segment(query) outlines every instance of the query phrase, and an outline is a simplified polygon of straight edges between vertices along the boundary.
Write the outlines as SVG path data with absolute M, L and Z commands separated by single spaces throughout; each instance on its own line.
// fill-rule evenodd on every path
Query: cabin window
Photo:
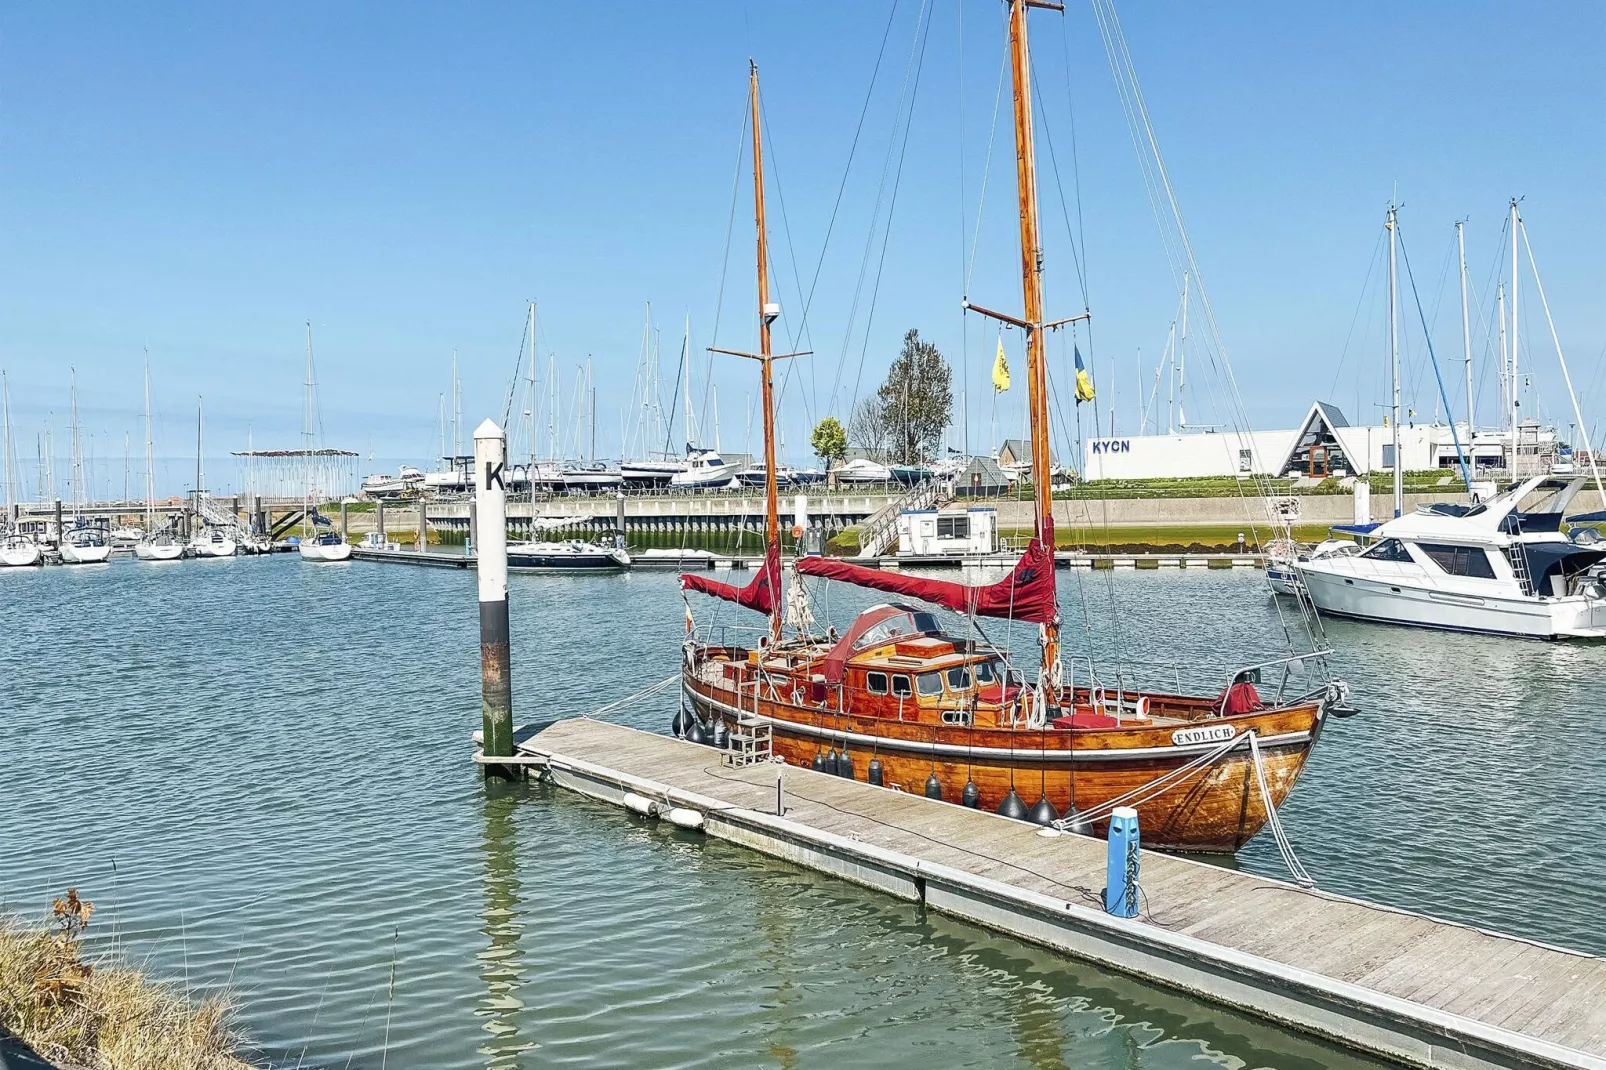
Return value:
M 977 662 L 972 668 L 978 683 L 984 686 L 998 682 L 1000 675 L 999 668 L 996 662 L 992 661 Z
M 942 674 L 938 672 L 922 673 L 916 677 L 917 688 L 920 695 L 927 696 L 934 696 L 942 694 Z
M 1411 563 L 1412 559 L 1403 543 L 1397 539 L 1385 539 L 1369 548 L 1361 555 L 1372 560 L 1406 563 Z
M 1495 575 L 1486 553 L 1482 548 L 1438 544 L 1422 543 L 1418 546 L 1441 570 L 1450 575 L 1474 578 L 1494 579 Z
M 969 516 L 954 516 L 952 517 L 938 517 L 937 522 L 937 538 L 942 539 L 969 539 Z
M 891 693 L 896 696 L 907 697 L 913 694 L 910 678 L 903 674 L 896 674 L 891 677 Z
M 949 689 L 956 691 L 968 690 L 971 685 L 969 666 L 962 665 L 947 670 L 947 678 Z
M 880 672 L 869 672 L 867 676 L 867 688 L 870 693 L 883 695 L 888 693 L 888 677 L 886 673 Z
M 941 714 L 942 724 L 949 725 L 965 726 L 970 724 L 970 716 L 969 711 L 961 709 L 954 710 L 943 710 Z

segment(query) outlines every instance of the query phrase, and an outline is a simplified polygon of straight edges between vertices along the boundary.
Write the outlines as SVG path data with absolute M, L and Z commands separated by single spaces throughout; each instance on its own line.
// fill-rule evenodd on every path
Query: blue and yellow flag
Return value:
M 996 359 L 992 373 L 992 382 L 996 392 L 1004 392 L 1010 388 L 1010 374 L 1006 359 L 1001 333 L 998 340 Z
M 1073 345 L 1073 350 L 1076 372 L 1076 380 L 1075 395 L 1077 404 L 1095 399 L 1095 388 L 1090 376 L 1085 368 L 1078 348 Z

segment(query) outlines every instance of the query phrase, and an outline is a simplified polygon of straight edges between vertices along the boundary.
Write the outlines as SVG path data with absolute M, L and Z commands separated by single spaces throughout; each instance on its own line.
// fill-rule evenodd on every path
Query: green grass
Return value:
M 1255 532 L 1246 524 L 1170 525 L 1078 526 L 1059 526 L 1055 532 L 1058 549 L 1079 549 L 1123 553 L 1229 553 L 1238 551 L 1238 533 L 1244 533 L 1246 551 L 1253 552 L 1259 548 Z M 1296 540 L 1314 542 L 1327 538 L 1328 525 L 1295 525 L 1293 535 Z M 1015 545 L 1021 545 L 1031 537 L 1030 529 L 1003 529 L 1001 535 Z M 1280 533 L 1264 522 L 1259 527 L 1259 540 L 1269 541 L 1278 537 Z
M 1226 476 L 1205 477 L 1092 480 L 1054 494 L 1055 500 L 1090 500 L 1258 497 L 1267 489 L 1272 496 L 1287 495 L 1320 496 L 1352 494 L 1351 490 L 1330 477 L 1313 486 L 1300 486 L 1292 479 L 1259 480 Z M 1462 493 L 1465 485 L 1458 472 L 1451 470 L 1406 471 L 1404 481 L 1406 493 Z M 1392 492 L 1392 472 L 1370 474 L 1367 479 L 1374 493 Z M 1029 485 L 1021 484 L 1011 489 L 1010 498 L 1027 498 L 1031 497 Z

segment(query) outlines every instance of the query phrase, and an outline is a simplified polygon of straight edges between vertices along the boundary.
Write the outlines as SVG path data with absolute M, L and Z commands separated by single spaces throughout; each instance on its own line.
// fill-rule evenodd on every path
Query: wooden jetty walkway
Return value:
M 1408 1065 L 1441 1068 L 1606 1068 L 1606 959 L 1167 855 L 1145 852 L 1140 863 L 1145 912 L 1131 921 L 1106 914 L 1098 904 L 1105 877 L 1106 844 L 1098 839 L 1046 832 L 1028 824 L 807 769 L 764 763 L 733 768 L 714 749 L 586 718 L 518 731 L 516 761 L 565 787 L 638 810 L 650 809 L 725 839 L 1173 988 Z M 778 775 L 785 816 L 776 815 Z

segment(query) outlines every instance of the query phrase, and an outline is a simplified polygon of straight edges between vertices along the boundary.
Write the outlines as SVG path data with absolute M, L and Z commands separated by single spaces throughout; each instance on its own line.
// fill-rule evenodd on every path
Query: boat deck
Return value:
M 1441 1067 L 1575 1067 L 1606 1070 L 1606 960 L 1185 859 L 1145 851 L 1140 875 L 1147 910 L 1139 919 L 1117 919 L 1096 905 L 1105 882 L 1106 844 L 1074 835 L 1045 835 L 1031 825 L 806 769 L 767 763 L 732 769 L 709 747 L 596 721 L 575 718 L 517 733 L 521 764 L 538 766 L 559 785 L 620 804 L 627 793 L 698 812 L 709 833 L 1044 945 L 1410 1065 Z M 776 816 L 777 776 L 782 780 L 785 816 Z

